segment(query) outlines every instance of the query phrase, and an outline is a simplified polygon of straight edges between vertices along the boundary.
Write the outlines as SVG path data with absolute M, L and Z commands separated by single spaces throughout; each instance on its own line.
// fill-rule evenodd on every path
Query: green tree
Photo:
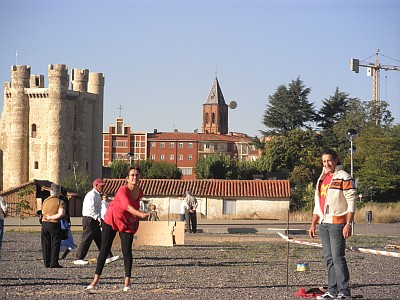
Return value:
M 371 186 L 375 192 L 377 200 L 399 200 L 400 188 L 400 124 L 393 127 L 382 127 L 378 125 L 372 124 L 363 130 L 355 142 L 357 146 L 357 150 L 354 157 L 355 173 L 355 177 L 359 178 L 359 191 L 365 195 L 369 193 Z
M 349 100 L 355 100 L 349 98 L 349 93 L 341 92 L 339 91 L 339 87 L 337 87 L 335 93 L 327 99 L 322 101 L 323 104 L 317 115 L 316 120 L 321 128 L 325 130 L 330 128 L 340 120 L 345 114 L 347 110 Z
M 182 175 L 181 171 L 177 168 L 175 164 L 170 163 L 166 162 L 154 162 L 148 172 L 147 178 L 156 179 L 179 179 L 183 176 Z
M 311 128 L 307 123 L 315 120 L 315 112 L 313 104 L 308 101 L 308 96 L 311 90 L 311 89 L 304 86 L 303 81 L 298 78 L 296 80 L 292 80 L 288 87 L 284 85 L 280 85 L 275 93 L 269 96 L 269 103 L 263 117 L 263 124 L 267 127 L 267 131 L 260 131 L 265 135 L 284 134 L 294 129 Z
M 266 145 L 266 155 L 270 161 L 268 163 L 270 166 L 270 170 L 274 172 L 278 172 L 282 171 L 287 173 L 292 172 L 295 166 L 303 165 L 304 166 L 311 166 L 315 167 L 320 165 L 320 156 L 322 145 L 320 136 L 311 130 L 304 130 L 297 129 L 289 131 L 286 135 L 277 136 L 273 137 Z
M 129 163 L 123 160 L 114 160 L 110 163 L 109 167 L 111 168 L 111 174 L 112 178 L 126 178 L 127 174 L 127 170 L 129 169 L 130 165 Z
M 237 169 L 236 160 L 231 157 L 230 155 L 226 154 L 219 153 L 217 154 L 212 154 L 208 156 L 197 161 L 195 167 L 195 174 L 198 179 L 237 179 Z
M 149 171 L 153 165 L 153 161 L 148 159 L 144 160 L 139 160 L 135 162 L 135 166 L 139 166 L 141 175 L 140 173 L 141 178 L 149 178 Z
M 80 171 L 76 173 L 76 181 L 75 179 L 75 175 L 73 174 L 68 175 L 66 178 L 59 183 L 69 191 L 71 191 L 75 192 L 80 195 L 85 195 L 91 188 L 91 184 L 89 178 L 89 176 L 84 172 Z

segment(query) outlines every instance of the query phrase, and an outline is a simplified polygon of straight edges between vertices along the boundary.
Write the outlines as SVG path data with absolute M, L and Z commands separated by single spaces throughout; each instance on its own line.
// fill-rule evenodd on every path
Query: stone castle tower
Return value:
M 217 77 L 215 77 L 213 84 L 206 101 L 203 105 L 203 112 L 202 131 L 203 133 L 224 134 L 228 134 L 228 106 L 225 102 Z
M 0 123 L 0 190 L 5 190 L 34 179 L 41 179 L 59 183 L 73 173 L 73 169 L 88 173 L 90 180 L 102 176 L 102 140 L 103 118 L 103 98 L 105 79 L 103 73 L 91 73 L 86 69 L 72 69 L 71 90 L 69 90 L 69 80 L 68 67 L 62 64 L 48 65 L 48 87 L 44 87 L 44 75 L 31 75 L 31 66 L 17 65 L 11 66 L 11 82 L 6 82 L 4 89 L 4 103 Z

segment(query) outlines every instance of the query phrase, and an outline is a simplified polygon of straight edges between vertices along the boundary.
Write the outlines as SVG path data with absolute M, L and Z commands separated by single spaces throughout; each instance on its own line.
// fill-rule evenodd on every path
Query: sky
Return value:
M 216 75 L 226 102 L 237 101 L 237 108 L 229 111 L 229 131 L 246 133 L 251 136 L 260 136 L 260 130 L 266 130 L 261 120 L 268 104 L 268 96 L 273 95 L 280 85 L 286 85 L 299 77 L 306 87 L 312 88 L 308 99 L 319 110 L 323 101 L 333 95 L 336 89 L 365 101 L 372 100 L 372 77 L 368 77 L 366 68 L 360 68 L 359 75 L 350 70 L 349 60 L 354 57 L 365 63 L 374 63 L 376 51 L 380 49 L 379 61 L 383 65 L 400 66 L 400 0 L 394 0 L 307 0 L 106 0 L 36 0 L 0 0 L 0 79 L 2 83 L 11 80 L 11 65 L 31 65 L 31 74 L 44 74 L 46 85 L 48 64 L 66 64 L 70 70 L 78 68 L 105 74 L 104 109 L 104 130 L 121 115 L 134 132 L 164 131 L 192 132 L 202 127 L 202 106 L 206 100 Z M 400 72 L 381 70 L 381 99 L 387 101 L 396 123 L 400 123 Z

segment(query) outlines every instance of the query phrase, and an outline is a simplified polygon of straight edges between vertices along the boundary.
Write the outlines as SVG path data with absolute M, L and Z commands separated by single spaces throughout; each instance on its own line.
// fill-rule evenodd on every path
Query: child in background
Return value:
M 67 220 L 68 224 L 68 231 L 69 231 L 68 235 L 68 239 L 64 240 L 61 241 L 60 251 L 63 252 L 61 259 L 65 259 L 70 252 L 71 251 L 76 248 L 77 248 L 77 246 L 74 242 L 72 233 L 71 228 L 70 211 L 69 209 L 70 205 L 69 200 L 67 196 L 67 192 L 66 188 L 62 187 L 61 188 L 59 198 L 64 201 L 66 205 L 65 216 Z
M 149 205 L 150 210 L 149 214 L 148 221 L 159 221 L 159 218 L 157 214 L 156 207 L 154 204 L 150 204 L 152 205 Z

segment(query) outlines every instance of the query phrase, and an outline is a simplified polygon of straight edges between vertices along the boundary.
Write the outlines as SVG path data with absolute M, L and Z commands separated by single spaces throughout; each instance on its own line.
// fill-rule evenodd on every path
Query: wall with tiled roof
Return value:
M 219 180 L 215 179 L 203 180 L 183 180 L 161 179 L 141 179 L 139 185 L 144 191 L 144 196 L 182 196 L 187 190 L 191 191 L 194 196 L 200 197 L 204 196 L 209 197 L 232 197 L 237 198 L 241 197 L 246 198 L 250 197 L 259 198 L 290 198 L 290 186 L 288 180 Z M 115 195 L 119 187 L 126 183 L 126 179 L 105 179 L 106 184 L 103 189 L 104 193 L 111 195 Z

